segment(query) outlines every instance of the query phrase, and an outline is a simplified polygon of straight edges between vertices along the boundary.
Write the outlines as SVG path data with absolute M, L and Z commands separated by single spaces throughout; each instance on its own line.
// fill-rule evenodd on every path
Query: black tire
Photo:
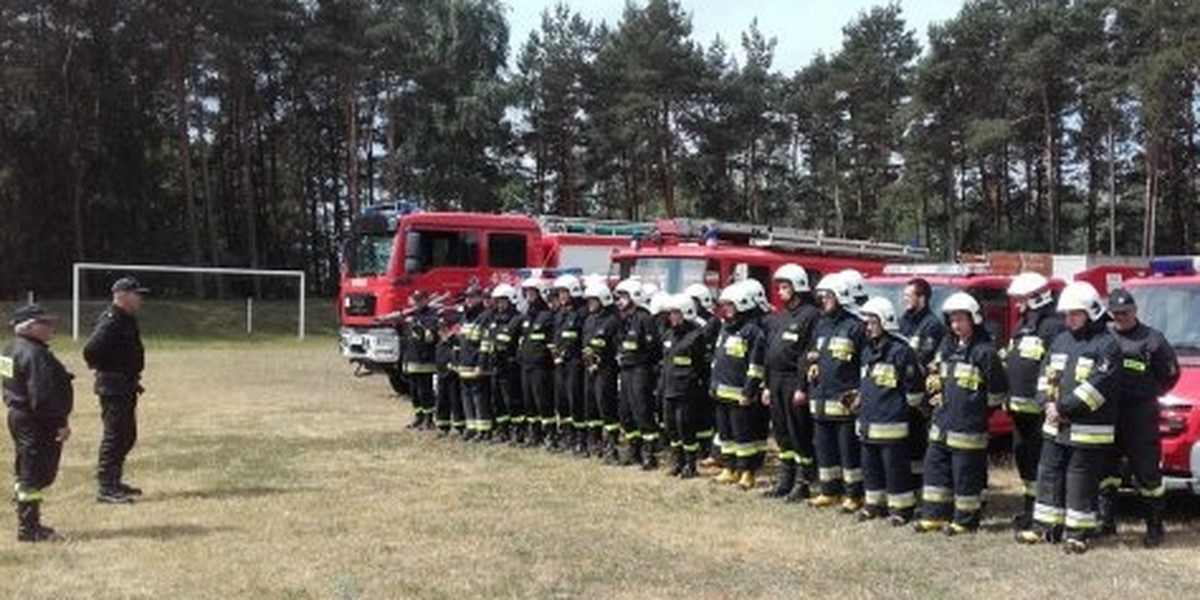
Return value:
M 406 396 L 410 394 L 410 386 L 408 378 L 404 375 L 398 367 L 389 367 L 386 371 L 389 382 L 394 392 L 399 395 Z

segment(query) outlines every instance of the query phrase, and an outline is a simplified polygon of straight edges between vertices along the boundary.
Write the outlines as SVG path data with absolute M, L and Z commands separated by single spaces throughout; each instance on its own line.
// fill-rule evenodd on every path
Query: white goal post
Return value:
M 306 284 L 306 273 L 300 270 L 245 269 L 239 268 L 178 266 L 168 265 L 143 265 L 83 262 L 73 264 L 72 306 L 72 340 L 78 340 L 80 333 L 80 313 L 81 273 L 86 270 L 102 270 L 124 272 L 167 272 L 172 273 L 295 277 L 299 279 L 298 319 L 298 339 L 303 340 L 305 336 Z

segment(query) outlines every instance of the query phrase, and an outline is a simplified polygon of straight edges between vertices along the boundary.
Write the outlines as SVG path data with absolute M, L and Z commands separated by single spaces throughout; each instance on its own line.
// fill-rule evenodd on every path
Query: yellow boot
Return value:
M 841 496 L 833 495 L 819 494 L 808 501 L 809 505 L 816 508 L 825 508 L 833 506 L 841 502 L 842 500 Z
M 719 484 L 731 484 L 736 483 L 739 479 L 739 473 L 728 468 L 724 468 L 716 477 L 714 481 Z
M 752 471 L 743 471 L 737 485 L 744 490 L 753 490 L 756 486 L 756 474 Z
M 919 519 L 914 525 L 914 530 L 919 533 L 924 533 L 943 530 L 942 529 L 950 523 L 946 520 L 940 519 Z
M 841 502 L 841 512 L 849 514 L 853 514 L 859 511 L 863 506 L 863 501 L 861 498 L 847 497 Z

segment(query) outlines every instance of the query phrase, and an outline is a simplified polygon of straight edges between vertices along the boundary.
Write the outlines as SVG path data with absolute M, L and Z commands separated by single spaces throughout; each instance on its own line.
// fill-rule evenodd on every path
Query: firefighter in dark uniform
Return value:
M 437 370 L 436 381 L 436 409 L 435 424 L 439 431 L 439 437 L 446 437 L 452 429 L 460 435 L 465 433 L 465 423 L 464 408 L 458 376 L 457 358 L 459 353 L 459 335 L 458 331 L 463 314 L 456 310 L 448 309 L 441 312 L 438 327 L 438 341 L 435 353 L 435 362 Z
M 1018 542 L 1029 543 L 1062 540 L 1066 553 L 1083 553 L 1089 549 L 1089 538 L 1098 526 L 1096 506 L 1100 479 L 1109 469 L 1115 437 L 1122 372 L 1120 343 L 1107 329 L 1105 309 L 1096 290 L 1087 282 L 1072 282 L 1062 292 L 1056 309 L 1065 314 L 1067 330 L 1055 338 L 1044 362 L 1038 397 L 1045 411 L 1043 448 L 1039 463 L 1038 489 L 1033 528 L 1017 533 Z
M 496 431 L 495 443 L 523 442 L 519 427 L 524 421 L 521 391 L 521 375 L 516 363 L 517 337 L 521 317 L 516 308 L 519 299 L 517 289 L 508 284 L 499 284 L 492 290 L 493 309 L 487 326 L 486 341 L 488 368 L 492 383 L 491 397 Z M 518 438 L 513 436 L 514 419 L 516 421 Z
M 703 322 L 703 337 L 708 345 L 708 352 L 710 357 L 721 328 L 721 321 L 714 313 L 715 307 L 712 292 L 705 284 L 698 283 L 687 286 L 685 293 L 693 299 L 696 309 L 698 320 Z M 696 424 L 698 442 L 702 459 L 701 465 L 710 466 L 716 459 L 714 452 L 714 439 L 716 435 L 715 422 L 715 409 L 712 399 L 705 393 L 697 402 L 697 406 L 693 412 Z M 709 375 L 706 370 L 698 374 L 703 382 L 708 382 Z M 710 364 L 706 360 L 705 368 Z
M 1158 398 L 1171 391 L 1180 378 L 1180 370 L 1176 353 L 1162 333 L 1138 320 L 1134 298 L 1127 290 L 1119 288 L 1110 293 L 1108 307 L 1113 320 L 1112 330 L 1121 348 L 1122 356 L 1122 371 L 1115 443 L 1116 451 L 1114 458 L 1126 459 L 1143 506 L 1146 531 L 1143 541 L 1146 547 L 1159 547 L 1164 539 L 1163 515 L 1165 490 L 1162 480 Z M 1100 533 L 1116 533 L 1113 505 L 1120 480 L 1115 474 L 1103 479 L 1099 505 Z
M 988 421 L 992 412 L 1001 406 L 1007 394 L 1008 383 L 997 349 L 984 327 L 979 303 L 966 292 L 957 292 L 947 298 L 942 308 L 951 333 L 943 342 L 935 360 L 936 370 L 927 376 L 926 387 L 930 395 L 929 403 L 934 407 L 925 462 L 921 515 L 915 526 L 917 532 L 942 531 L 949 536 L 976 531 L 980 524 L 987 476 Z
M 555 312 L 546 303 L 547 288 L 545 283 L 538 275 L 527 279 L 521 284 L 527 305 L 526 312 L 520 321 L 517 360 L 521 367 L 522 393 L 525 423 L 518 430 L 518 438 L 522 437 L 521 431 L 525 432 L 525 444 L 530 447 L 537 447 L 549 442 L 549 436 L 554 434 L 554 401 L 553 359 L 551 348 L 553 341 Z
M 414 420 L 407 428 L 414 429 L 433 429 L 436 399 L 432 382 L 437 372 L 435 357 L 438 339 L 438 313 L 429 305 L 429 296 L 424 292 L 417 290 L 409 297 L 413 305 L 411 312 L 406 316 L 402 328 L 404 336 L 403 371 L 410 381 L 410 394 L 414 410 Z
M 782 498 L 789 503 L 809 498 L 809 487 L 816 480 L 812 420 L 802 382 L 807 369 L 807 352 L 813 343 L 813 333 L 820 313 L 809 296 L 810 288 L 807 273 L 799 264 L 784 264 L 775 271 L 773 278 L 784 306 L 781 310 L 764 318 L 763 325 L 767 338 L 766 358 L 767 386 L 763 396 L 771 411 L 771 421 L 782 471 L 776 486 L 765 494 L 769 497 Z
M 456 362 L 460 394 L 462 398 L 466 428 L 464 439 L 481 441 L 490 438 L 493 426 L 489 379 L 487 375 L 487 357 L 484 344 L 487 323 L 491 313 L 485 306 L 483 290 L 473 285 L 467 289 L 465 296 L 466 300 L 458 333 L 458 348 Z
M 103 437 L 99 448 L 97 501 L 103 503 L 132 503 L 142 490 L 123 482 L 125 460 L 137 439 L 136 404 L 143 389 L 140 382 L 145 363 L 144 350 L 135 314 L 141 307 L 143 297 L 148 291 L 133 277 L 122 277 L 112 285 L 112 303 L 100 317 L 95 329 L 83 348 L 83 355 L 88 366 L 95 371 L 95 392 L 99 396 L 103 426 Z
M 715 481 L 721 483 L 735 483 L 745 490 L 752 490 L 756 484 L 756 476 L 764 461 L 769 427 L 769 413 L 760 401 L 765 377 L 765 335 L 759 326 L 761 311 L 756 301 L 755 291 L 748 281 L 738 281 L 722 290 L 718 302 L 725 317 L 723 326 L 713 351 L 710 393 L 717 405 L 717 422 L 722 444 L 723 469 Z
M 886 298 L 876 297 L 868 300 L 861 308 L 868 342 L 862 354 L 863 369 L 857 427 L 862 444 L 865 503 L 859 514 L 859 520 L 868 520 L 888 515 L 889 524 L 901 526 L 910 521 L 916 501 L 910 458 L 911 412 L 924 402 L 924 371 L 907 339 L 897 334 L 898 324 L 893 305 Z
M 910 346 L 916 353 L 919 365 L 926 371 L 933 362 L 935 355 L 947 333 L 945 324 L 929 307 L 932 291 L 930 284 L 924 278 L 913 278 L 907 282 L 903 292 L 905 311 L 899 322 L 899 334 L 909 341 Z M 911 465 L 915 486 L 920 489 L 929 424 L 925 413 L 919 409 L 913 409 L 910 413 L 909 441 Z
M 586 458 L 589 454 L 588 435 L 588 424 L 595 419 L 595 412 L 589 409 L 585 394 L 585 372 L 582 355 L 582 334 L 588 311 L 582 284 L 575 275 L 565 274 L 555 279 L 553 287 L 558 297 L 558 308 L 554 334 L 555 394 L 560 433 L 564 445 L 569 446 L 574 455 Z
M 1017 301 L 1021 317 L 1004 356 L 1010 392 L 1007 408 L 1014 425 L 1012 437 L 1014 458 L 1024 491 L 1022 512 L 1014 517 L 1013 524 L 1017 530 L 1026 530 L 1032 526 L 1033 509 L 1037 492 L 1037 470 L 1041 451 L 1043 415 L 1041 406 L 1036 399 L 1037 385 L 1043 359 L 1054 340 L 1065 328 L 1061 316 L 1055 312 L 1049 280 L 1037 273 L 1022 273 L 1015 277 L 1010 284 L 1007 293 Z
M 620 366 L 619 395 L 619 411 L 621 424 L 628 447 L 628 454 L 621 460 L 624 465 L 640 464 L 644 470 L 656 469 L 658 464 L 657 449 L 659 434 L 653 403 L 653 367 L 660 359 L 661 346 L 656 325 L 646 306 L 648 301 L 641 283 L 637 280 L 627 279 L 618 284 L 615 291 L 622 322 L 617 357 Z
M 814 443 L 817 461 L 820 493 L 808 500 L 811 507 L 824 508 L 840 503 L 842 512 L 854 513 L 862 508 L 863 498 L 860 445 L 854 430 L 854 417 L 848 408 L 857 402 L 858 389 L 861 382 L 861 352 L 866 342 L 862 321 L 847 307 L 857 306 L 848 283 L 840 273 L 822 277 L 816 288 L 823 312 L 814 332 L 816 339 L 808 357 L 810 365 L 806 377 L 809 405 L 815 422 Z
M 37 305 L 31 304 L 16 309 L 10 319 L 16 338 L 0 357 L 0 379 L 3 383 L 3 397 L 8 410 L 8 425 L 15 447 L 15 479 L 14 490 L 18 519 L 17 540 L 27 542 L 55 540 L 59 537 L 53 528 L 40 524 L 40 509 L 45 490 L 56 480 L 63 445 L 71 435 L 68 420 L 73 408 L 72 376 L 52 353 L 48 345 L 54 336 L 53 318 Z
M 668 327 L 663 335 L 662 376 L 660 380 L 660 394 L 664 403 L 664 417 L 673 457 L 670 475 L 687 479 L 697 476 L 697 464 L 700 448 L 696 435 L 697 420 L 694 412 L 700 407 L 699 400 L 707 394 L 705 387 L 709 349 L 702 325 L 697 316 L 694 300 L 687 293 L 668 297 L 663 307 L 668 319 Z
M 585 288 L 584 295 L 588 305 L 589 315 L 584 324 L 582 356 L 586 371 L 585 378 L 585 392 L 588 402 L 593 408 L 596 419 L 589 423 L 589 439 L 597 445 L 602 444 L 602 450 L 598 455 L 608 464 L 619 463 L 618 446 L 620 431 L 618 384 L 617 347 L 621 329 L 621 320 L 615 309 L 611 290 L 603 283 L 592 283 Z

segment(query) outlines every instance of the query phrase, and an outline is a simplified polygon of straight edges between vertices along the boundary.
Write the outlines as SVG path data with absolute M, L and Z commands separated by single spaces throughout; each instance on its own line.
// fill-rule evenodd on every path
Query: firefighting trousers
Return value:
M 579 361 L 566 361 L 556 366 L 557 389 L 556 396 L 557 413 L 560 419 L 560 427 L 571 427 L 577 431 L 589 428 L 596 419 L 596 413 L 589 404 L 585 392 L 585 373 L 583 364 Z
M 11 407 L 8 412 L 8 428 L 14 443 L 14 473 L 16 481 L 18 501 L 25 502 L 36 502 L 41 500 L 41 491 L 48 487 L 56 480 L 63 445 L 57 439 L 59 425 L 58 421 L 50 422 L 37 418 L 27 411 Z
M 1096 505 L 1099 488 L 1099 477 L 1108 469 L 1113 446 L 1070 446 L 1051 439 L 1044 439 L 1039 465 L 1037 485 L 1037 500 L 1034 507 L 1034 520 L 1038 526 L 1044 529 L 1064 526 L 1066 537 L 1081 538 L 1098 526 Z
M 471 377 L 459 379 L 459 388 L 462 396 L 467 427 L 468 431 L 483 432 L 492 431 L 494 417 L 491 399 L 491 382 L 489 377 Z
M 408 377 L 410 382 L 410 399 L 416 416 L 421 417 L 428 415 L 432 417 L 435 410 L 436 400 L 433 385 L 434 375 L 429 373 L 409 373 Z
M 985 487 L 987 482 L 987 449 L 964 449 L 952 448 L 941 442 L 934 441 L 928 444 L 925 458 L 921 516 L 926 519 L 950 521 L 972 529 L 979 527 Z
M 862 465 L 866 504 L 882 509 L 886 507 L 891 514 L 902 514 L 914 508 L 916 499 L 911 466 L 910 440 L 883 443 L 875 442 L 862 442 Z
M 1120 483 L 1118 467 L 1122 460 L 1126 461 L 1139 494 L 1143 497 L 1152 498 L 1162 497 L 1165 492 L 1162 480 L 1161 463 L 1161 436 L 1159 428 L 1160 413 L 1157 401 L 1153 399 L 1123 399 L 1118 405 L 1118 416 L 1114 451 L 1108 474 L 1102 483 L 1107 487 L 1117 487 Z
M 713 399 L 705 393 L 698 396 L 695 401 L 696 405 L 693 412 L 695 423 L 697 440 L 702 445 L 702 450 L 707 451 L 711 446 L 716 435 L 716 408 Z
M 1012 436 L 1013 454 L 1019 476 L 1023 483 L 1024 497 L 1037 497 L 1037 485 L 1038 465 L 1042 451 L 1043 437 L 1042 431 L 1043 417 L 1039 414 L 1012 412 L 1013 430 Z
M 137 438 L 136 410 L 137 396 L 133 394 L 121 396 L 100 396 L 100 403 L 103 428 L 102 440 L 99 447 L 98 468 L 97 478 L 101 487 L 114 486 L 122 481 L 124 464 L 128 454 L 133 448 Z
M 677 449 L 689 452 L 696 452 L 699 448 L 696 436 L 696 421 L 695 417 L 696 407 L 695 397 L 678 396 L 680 397 L 668 398 L 664 401 L 664 418 L 666 429 L 665 433 L 672 449 Z
M 814 429 L 812 416 L 806 405 L 798 409 L 793 403 L 793 397 L 800 384 L 800 374 L 771 374 L 768 379 L 768 389 L 771 395 L 770 416 L 772 430 L 779 452 L 779 460 L 784 463 L 792 463 L 806 470 L 814 464 L 814 454 L 813 441 Z
M 736 454 L 737 448 L 733 425 L 731 403 L 718 399 L 713 399 L 714 417 L 716 430 L 717 456 L 722 467 L 732 469 L 736 467 Z
M 913 477 L 914 485 L 918 485 L 922 479 L 924 470 L 924 459 L 928 444 L 928 435 L 930 423 L 928 418 L 917 409 L 909 409 L 909 434 L 908 441 L 910 461 L 910 470 Z
M 659 430 L 655 415 L 652 370 L 646 366 L 633 366 L 621 368 L 619 389 L 620 399 L 618 407 L 621 427 L 627 439 L 631 441 L 640 439 L 652 443 L 659 438 Z
M 730 414 L 734 438 L 735 469 L 741 471 L 758 471 L 763 465 L 767 448 L 770 425 L 769 411 L 758 401 L 745 405 L 734 403 L 730 404 Z
M 465 425 L 464 405 L 457 374 L 450 373 L 448 374 L 438 374 L 437 379 L 436 394 L 437 398 L 435 424 L 441 429 L 445 430 L 452 427 L 462 429 Z
M 525 422 L 540 427 L 548 427 L 554 424 L 555 418 L 553 370 L 549 367 L 541 366 L 523 366 L 522 371 L 521 382 Z
M 521 393 L 521 376 L 515 365 L 511 364 L 503 367 L 498 367 L 492 378 L 492 407 L 496 425 L 503 428 L 507 427 L 511 423 L 524 423 L 523 401 Z
M 607 368 L 600 368 L 586 372 L 585 390 L 588 395 L 588 402 L 593 408 L 597 419 L 592 423 L 599 422 L 605 434 L 611 436 L 618 434 L 620 429 L 618 405 L 617 378 L 617 373 L 615 369 Z
M 859 498 L 863 496 L 863 483 L 861 467 L 861 450 L 859 440 L 856 434 L 853 420 L 836 420 L 820 419 L 815 421 L 814 442 L 821 494 L 832 496 L 845 494 L 850 497 Z

